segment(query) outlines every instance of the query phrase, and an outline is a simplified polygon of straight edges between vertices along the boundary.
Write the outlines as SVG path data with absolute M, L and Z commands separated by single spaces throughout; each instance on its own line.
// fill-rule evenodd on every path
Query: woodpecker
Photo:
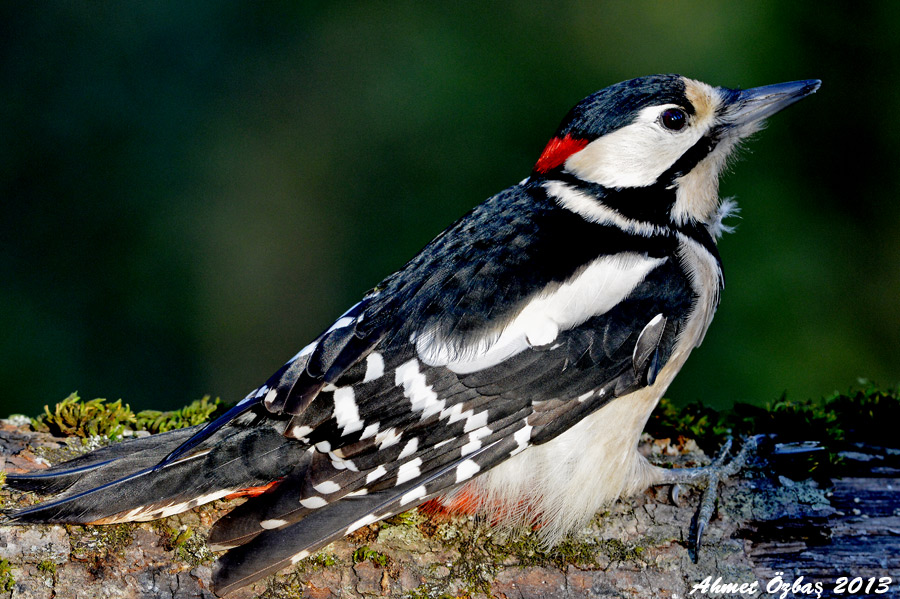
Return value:
M 651 411 L 708 329 L 724 284 L 717 243 L 734 203 L 718 198 L 718 180 L 732 151 L 769 116 L 819 89 L 818 79 L 741 90 L 716 87 L 678 75 L 656 75 L 620 82 L 586 97 L 567 114 L 525 180 L 493 196 L 450 226 L 396 273 L 386 278 L 236 406 L 210 424 L 119 443 L 36 474 L 7 476 L 8 486 L 59 495 L 49 501 L 8 515 L 12 522 L 110 523 L 158 519 L 237 492 L 252 496 L 219 520 L 209 533 L 212 547 L 229 550 L 219 560 L 212 585 L 221 596 L 301 560 L 320 547 L 363 526 L 430 501 L 449 509 L 464 508 L 488 513 L 492 520 L 531 523 L 549 544 L 587 522 L 604 503 L 674 478 L 638 454 L 638 439 Z

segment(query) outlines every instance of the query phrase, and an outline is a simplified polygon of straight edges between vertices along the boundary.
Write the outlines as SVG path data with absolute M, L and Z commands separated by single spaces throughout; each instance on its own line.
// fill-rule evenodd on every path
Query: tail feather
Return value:
M 60 493 L 69 489 L 80 482 L 96 486 L 100 486 L 154 465 L 199 430 L 202 425 L 142 438 L 132 439 L 102 448 L 45 470 L 24 474 L 7 474 L 6 485 L 18 490 L 52 494 Z M 85 484 L 80 484 L 69 492 L 75 493 L 85 489 Z
M 177 513 L 245 488 L 270 483 L 307 464 L 309 460 L 309 447 L 285 437 L 273 427 L 236 428 L 230 427 L 221 430 L 193 452 L 159 468 L 159 462 L 186 439 L 185 435 L 166 436 L 155 446 L 142 439 L 122 443 L 104 456 L 62 465 L 56 472 L 27 477 L 19 476 L 11 483 L 18 488 L 41 485 L 45 488 L 65 488 L 65 492 L 51 501 L 13 513 L 8 518 L 14 522 L 104 523 L 149 520 Z M 131 451 L 140 443 L 139 451 Z

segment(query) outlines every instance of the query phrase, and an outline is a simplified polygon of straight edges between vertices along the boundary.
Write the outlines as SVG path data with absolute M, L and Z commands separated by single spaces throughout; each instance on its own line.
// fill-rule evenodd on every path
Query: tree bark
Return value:
M 742 473 L 722 486 L 717 511 L 705 533 L 697 564 L 690 560 L 686 540 L 700 493 L 686 490 L 677 506 L 670 499 L 666 487 L 616 502 L 578 533 L 555 548 L 542 548 L 531 531 L 499 531 L 469 517 L 437 522 L 414 511 L 365 528 L 329 546 L 295 568 L 232 594 L 233 599 L 405 597 L 529 599 L 738 597 L 900 597 L 900 451 L 861 446 L 843 457 L 853 465 L 854 477 L 817 482 L 787 478 L 777 459 L 756 458 Z M 233 505 L 223 501 L 153 523 L 100 526 L 0 526 L 0 581 L 0 598 L 213 598 L 209 585 L 215 556 L 203 541 L 211 523 Z M 0 425 L 0 470 L 18 472 L 36 469 L 80 451 L 80 442 L 56 438 L 8 423 Z M 654 460 L 703 463 L 706 459 L 693 443 L 645 440 L 642 447 Z M 6 489 L 0 492 L 0 507 L 11 508 L 35 502 L 38 498 Z

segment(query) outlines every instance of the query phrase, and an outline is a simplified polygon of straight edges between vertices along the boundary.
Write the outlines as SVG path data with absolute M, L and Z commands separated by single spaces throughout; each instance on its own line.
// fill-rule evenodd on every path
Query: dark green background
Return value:
M 122 398 L 136 408 L 174 407 L 207 393 L 233 401 L 261 382 L 361 295 L 477 202 L 524 177 L 569 106 L 599 88 L 638 75 L 674 71 L 718 85 L 746 87 L 817 76 L 825 82 L 818 94 L 774 118 L 723 182 L 722 196 L 737 196 L 743 210 L 737 233 L 721 240 L 727 285 L 716 322 L 669 393 L 678 400 L 702 399 L 715 405 L 771 401 L 786 390 L 792 398 L 818 397 L 867 377 L 886 386 L 900 381 L 900 141 L 900 3 L 769 2 L 558 2 L 353 4 L 338 2 L 45 3 L 5 2 L 0 11 L 0 413 L 34 412 L 77 389 L 85 397 Z

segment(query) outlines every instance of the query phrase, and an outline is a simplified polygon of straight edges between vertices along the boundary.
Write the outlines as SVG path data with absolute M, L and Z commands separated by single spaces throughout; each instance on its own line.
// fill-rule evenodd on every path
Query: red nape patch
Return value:
M 244 497 L 256 497 L 265 493 L 280 484 L 281 480 L 277 480 L 265 485 L 243 489 L 230 494 L 224 497 L 224 499 L 229 500 Z
M 555 137 L 550 140 L 535 165 L 534 170 L 539 173 L 545 173 L 563 164 L 569 156 L 581 150 L 588 144 L 588 140 L 582 139 L 576 139 L 567 134 L 563 138 Z

